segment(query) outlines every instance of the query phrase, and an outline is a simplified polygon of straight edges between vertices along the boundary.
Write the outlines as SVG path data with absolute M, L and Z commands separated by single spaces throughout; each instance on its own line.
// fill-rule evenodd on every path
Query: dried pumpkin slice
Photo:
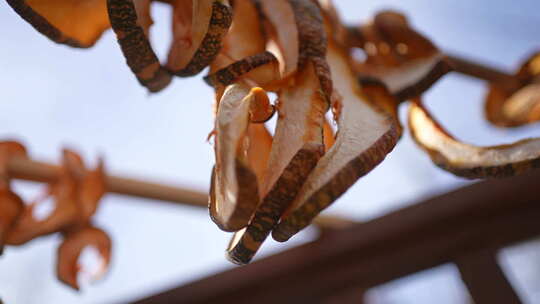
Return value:
M 333 84 L 330 69 L 326 61 L 327 44 L 327 37 L 322 14 L 319 6 L 314 2 L 310 0 L 288 0 L 291 5 L 294 14 L 299 36 L 299 59 L 298 63 L 301 68 L 309 59 L 314 65 L 315 70 L 320 82 L 322 92 L 324 94 L 329 103 L 333 92 Z
M 410 105 L 409 118 L 409 124 L 413 138 L 421 148 L 425 150 L 436 165 L 456 175 L 469 178 L 505 177 L 515 175 L 531 169 L 540 167 L 540 138 L 529 139 L 516 142 L 510 145 L 483 147 L 474 146 L 459 141 L 446 132 L 431 115 L 418 98 Z
M 215 128 L 215 145 L 216 163 L 213 184 L 214 197 L 210 204 L 210 215 L 214 222 L 224 231 L 237 231 L 247 225 L 259 201 L 259 191 L 256 177 L 247 160 L 246 150 L 249 146 L 248 131 L 250 120 L 250 113 L 251 103 L 257 102 L 257 94 L 266 93 L 251 90 L 248 86 L 240 84 L 233 84 L 226 89 L 218 105 Z
M 247 155 L 250 166 L 257 177 L 259 189 L 264 189 L 264 178 L 268 165 L 273 139 L 269 131 L 264 124 L 249 124 L 248 130 L 249 146 L 247 150 Z
M 98 207 L 100 201 L 106 192 L 106 185 L 104 163 L 103 159 L 101 157 L 95 170 L 88 172 L 83 176 L 79 186 L 78 195 L 78 202 L 79 215 L 84 223 L 89 222 L 91 217 L 94 215 Z
M 225 73 L 224 78 L 229 79 L 238 78 L 247 83 L 257 86 L 264 86 L 280 78 L 279 69 L 279 64 L 274 56 L 272 57 L 265 53 L 266 43 L 264 34 L 262 28 L 259 14 L 252 0 L 238 0 L 234 2 L 234 14 L 232 24 L 227 34 L 223 40 L 223 46 L 220 52 L 210 66 L 211 74 Z
M 320 84 L 313 66 L 310 62 L 295 77 L 295 86 L 284 88 L 279 92 L 278 120 L 268 163 L 268 168 L 264 179 L 263 198 L 249 224 L 246 229 L 236 233 L 227 250 L 228 259 L 237 264 L 244 264 L 250 261 L 278 221 L 282 214 L 293 200 L 304 181 L 324 152 L 324 147 L 322 135 L 322 128 L 327 105 L 326 100 L 320 92 Z
M 6 243 L 10 245 L 21 245 L 37 237 L 59 231 L 62 228 L 73 223 L 76 219 L 78 212 L 77 200 L 78 196 L 77 187 L 78 186 L 77 175 L 72 169 L 80 166 L 80 157 L 73 152 L 68 150 L 64 150 L 63 162 L 63 166 L 58 180 L 49 186 L 45 195 L 29 205 L 27 205 L 9 232 L 6 239 Z M 55 205 L 54 209 L 48 217 L 40 221 L 34 217 L 34 210 L 37 205 L 49 197 L 55 199 Z
M 173 23 L 173 43 L 170 50 L 168 58 L 167 68 L 172 71 L 175 75 L 183 77 L 196 75 L 209 65 L 215 58 L 218 54 L 222 46 L 222 40 L 231 25 L 232 19 L 232 10 L 227 0 L 175 0 L 173 3 L 174 14 Z
M 133 0 L 107 0 L 107 8 L 112 28 L 116 34 L 119 43 L 128 65 L 137 78 L 141 85 L 145 86 L 151 92 L 157 92 L 168 86 L 171 80 L 171 76 L 161 65 L 151 46 L 146 34 L 147 30 L 144 26 L 147 23 L 145 18 L 146 14 L 139 14 L 134 4 Z
M 356 66 L 357 73 L 378 78 L 384 82 L 390 91 L 400 100 L 405 100 L 420 95 L 427 90 L 439 79 L 451 70 L 444 56 L 433 43 L 410 27 L 405 17 L 397 12 L 385 11 L 376 15 L 372 24 L 368 24 L 360 29 L 364 43 L 361 47 L 366 51 L 367 61 Z
M 540 52 L 531 56 L 521 67 L 516 76 L 522 86 L 515 88 L 506 88 L 504 84 L 492 83 L 490 86 L 490 90 L 486 98 L 485 113 L 488 120 L 495 125 L 503 127 L 516 127 L 540 121 Z
M 87 48 L 93 46 L 97 40 L 101 37 L 102 33 L 110 27 L 105 1 L 101 0 L 58 0 L 54 1 L 32 0 L 7 0 L 7 2 L 18 14 L 38 31 L 53 41 L 59 43 L 75 47 Z
M 214 87 L 218 85 L 227 86 L 237 82 L 240 78 L 262 66 L 269 65 L 271 69 L 275 66 L 274 63 L 277 63 L 277 59 L 271 52 L 263 52 L 244 58 L 229 65 L 211 74 L 204 77 L 205 82 Z M 263 82 L 268 82 L 274 80 L 277 75 L 271 71 L 270 79 Z M 261 82 L 259 76 L 259 81 L 255 83 L 259 85 Z M 250 78 L 248 74 L 247 78 Z
M 103 230 L 93 227 L 86 227 L 78 230 L 67 232 L 64 240 L 58 249 L 57 256 L 57 277 L 62 282 L 76 290 L 79 290 L 79 285 L 77 281 L 77 276 L 80 270 L 78 261 L 83 249 L 89 246 L 94 246 L 100 254 L 102 259 L 102 264 L 99 270 L 95 273 L 94 277 L 97 278 L 101 277 L 108 267 L 110 260 L 112 243 L 110 238 Z
M 364 96 L 348 63 L 347 55 L 331 42 L 327 59 L 331 68 L 336 90 L 340 97 L 340 109 L 338 119 L 338 130 L 336 140 L 330 149 L 321 159 L 300 190 L 296 198 L 273 231 L 273 238 L 278 241 L 285 241 L 309 224 L 319 213 L 330 205 L 360 178 L 377 166 L 394 147 L 400 135 L 400 130 L 393 116 L 376 107 L 375 104 L 392 102 L 393 97 L 389 94 L 385 95 L 388 101 L 370 100 Z
M 27 156 L 25 147 L 20 143 L 12 141 L 0 142 L 0 254 L 2 254 L 5 238 L 13 226 L 24 209 L 24 204 L 20 197 L 11 190 L 11 184 L 10 186 L 11 179 L 8 173 L 8 162 L 10 157 L 21 157 L 26 158 Z
M 256 0 L 259 9 L 268 22 L 267 30 L 268 38 L 274 42 L 278 50 L 274 52 L 280 63 L 281 78 L 286 78 L 290 76 L 297 70 L 299 61 L 299 50 L 300 44 L 297 25 L 296 26 L 295 15 L 292 7 L 288 0 Z

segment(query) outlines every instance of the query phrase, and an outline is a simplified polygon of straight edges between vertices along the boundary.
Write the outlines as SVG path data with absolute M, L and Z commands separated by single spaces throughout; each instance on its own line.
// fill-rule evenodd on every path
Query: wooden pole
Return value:
M 515 87 L 519 86 L 519 82 L 517 78 L 510 74 L 488 65 L 477 62 L 454 55 L 446 55 L 447 60 L 452 67 L 456 72 L 460 73 L 477 78 L 490 82 L 499 83 L 511 87 Z
M 208 203 L 208 197 L 207 193 L 192 190 L 184 188 L 142 181 L 125 177 L 111 176 L 106 176 L 106 184 L 109 192 L 119 194 L 144 198 L 176 203 L 184 205 L 199 207 L 207 207 Z M 15 178 L 39 182 L 50 182 L 57 179 L 61 167 L 53 165 L 21 158 L 11 158 L 8 163 L 8 173 Z
M 471 296 L 476 304 L 506 303 L 507 304 L 521 304 L 522 302 L 507 279 L 496 259 L 496 253 L 492 251 L 479 251 L 464 256 L 456 260 L 456 264 L 460 272 L 463 281 L 467 287 Z

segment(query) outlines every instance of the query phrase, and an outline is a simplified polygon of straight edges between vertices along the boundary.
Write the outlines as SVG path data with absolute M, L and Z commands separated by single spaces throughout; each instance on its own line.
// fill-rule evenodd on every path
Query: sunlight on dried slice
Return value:
M 240 84 L 235 84 L 227 87 L 219 104 L 215 128 L 216 133 L 215 144 L 216 159 L 215 174 L 213 183 L 214 198 L 210 205 L 210 214 L 215 223 L 224 231 L 236 231 L 247 225 L 259 201 L 259 192 L 257 178 L 250 166 L 247 158 L 246 151 L 249 147 L 248 127 L 249 129 L 251 103 L 256 102 L 256 98 L 248 86 Z
M 522 65 L 520 70 L 516 75 L 516 79 L 519 79 L 522 86 L 514 89 L 509 88 L 505 88 L 504 84 L 492 83 L 490 86 L 490 90 L 486 98 L 485 110 L 487 119 L 492 123 L 498 126 L 505 127 L 516 127 L 540 121 L 540 53 L 537 53 L 532 56 Z
M 8 4 L 24 19 L 34 27 L 35 29 L 55 42 L 81 48 L 91 47 L 101 37 L 102 33 L 110 27 L 105 0 L 57 0 L 53 1 L 33 0 L 7 0 Z
M 168 86 L 171 80 L 171 76 L 161 65 L 149 42 L 148 38 L 145 34 L 144 21 L 144 15 L 139 18 L 137 10 L 132 0 L 107 0 L 107 8 L 112 27 L 116 35 L 128 65 L 136 76 L 142 86 L 147 87 L 150 92 L 157 92 Z
M 429 155 L 436 165 L 459 176 L 470 178 L 503 177 L 515 175 L 531 169 L 540 167 L 540 138 L 524 140 L 508 145 L 485 147 L 480 147 L 463 143 L 453 137 L 444 130 L 431 115 L 418 99 L 410 105 L 409 120 L 410 129 L 414 139 Z
M 256 174 L 258 182 L 259 189 L 263 189 L 264 185 L 264 178 L 267 169 L 273 140 L 272 136 L 264 124 L 251 124 L 248 128 L 249 147 L 247 151 L 247 154 L 250 166 Z
M 89 246 L 94 246 L 100 254 L 102 259 L 102 265 L 99 267 L 97 275 L 94 277 L 98 278 L 107 270 L 111 256 L 111 249 L 112 245 L 110 239 L 106 233 L 100 229 L 93 227 L 86 227 L 79 230 L 67 233 L 65 239 L 58 249 L 57 266 L 57 275 L 59 280 L 76 290 L 80 289 L 77 280 L 77 276 L 80 270 L 79 258 L 83 250 L 84 249 Z
M 298 30 L 296 23 L 295 17 L 291 4 L 286 0 L 257 0 L 260 6 L 262 13 L 267 19 L 271 25 L 269 29 L 272 33 L 267 33 L 274 41 L 279 51 L 275 53 L 276 57 L 280 60 L 280 71 L 283 79 L 291 75 L 296 71 L 299 61 L 299 50 L 300 46 Z
M 355 77 L 350 69 L 346 55 L 335 46 L 331 44 L 329 48 L 328 59 L 334 79 L 335 88 L 341 97 L 340 103 L 342 108 L 338 120 L 338 130 L 336 140 L 333 146 L 321 159 L 302 187 L 299 193 L 273 232 L 273 238 L 278 241 L 285 241 L 309 224 L 319 213 L 330 205 L 360 178 L 369 172 L 379 164 L 394 147 L 399 137 L 399 132 L 394 118 L 373 106 L 378 100 L 369 101 L 362 94 Z
M 173 28 L 173 43 L 169 53 L 167 66 L 175 75 L 183 77 L 192 76 L 197 74 L 211 64 L 221 49 L 222 45 L 222 40 L 230 27 L 232 20 L 232 11 L 227 0 L 176 0 L 173 4 L 174 9 Z
M 315 166 L 320 157 L 324 152 L 322 133 L 325 112 L 328 107 L 326 101 L 320 92 L 320 84 L 312 64 L 310 63 L 295 77 L 296 85 L 282 89 L 279 93 L 278 120 L 271 150 L 267 173 L 265 177 L 264 198 L 258 207 L 252 219 L 244 233 L 237 233 L 234 237 L 238 239 L 235 246 L 230 247 L 228 251 L 228 258 L 235 263 L 244 264 L 250 261 L 278 221 L 282 214 L 293 200 L 308 175 Z
M 404 15 L 391 11 L 384 11 L 377 14 L 372 23 L 361 27 L 360 31 L 364 45 L 360 46 L 366 51 L 367 58 L 365 62 L 356 64 L 356 72 L 362 75 L 368 75 L 382 80 L 393 94 L 401 101 L 418 96 L 429 89 L 434 83 L 451 70 L 450 66 L 443 55 L 433 43 L 410 27 Z
M 379 79 L 386 85 L 392 94 L 396 96 L 399 100 L 406 100 L 420 95 L 428 89 L 443 76 L 449 72 L 450 68 L 444 59 L 443 54 L 436 54 L 428 58 L 410 61 L 395 67 L 387 67 L 379 65 L 364 66 L 359 70 L 362 74 L 366 74 Z

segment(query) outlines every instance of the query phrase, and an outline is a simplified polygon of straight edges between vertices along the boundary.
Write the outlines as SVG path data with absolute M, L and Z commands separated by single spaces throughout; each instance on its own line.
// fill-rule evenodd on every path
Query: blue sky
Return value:
M 116 174 L 125 174 L 206 190 L 213 161 L 212 149 L 205 138 L 212 127 L 212 90 L 203 83 L 200 76 L 188 79 L 176 79 L 168 89 L 151 97 L 138 84 L 127 67 L 112 32 L 107 32 L 94 48 L 87 50 L 77 50 L 53 44 L 20 19 L 3 0 L 0 4 L 0 84 L 0 138 L 16 138 L 24 141 L 35 159 L 58 162 L 61 146 L 75 147 L 92 163 L 100 153 L 105 154 L 109 171 Z M 107 230 L 114 240 L 113 263 L 107 278 L 84 288 L 83 294 L 76 294 L 56 281 L 54 274 L 55 253 L 60 241 L 58 236 L 45 237 L 20 248 L 8 248 L 0 259 L 0 296 L 7 303 L 38 303 L 45 298 L 54 303 L 117 303 L 190 281 L 233 266 L 224 259 L 224 249 L 230 236 L 216 228 L 205 211 L 108 194 L 95 218 L 97 225 Z M 336 0 L 336 5 L 348 23 L 364 21 L 380 8 L 396 8 L 408 14 L 414 26 L 434 40 L 442 49 L 485 61 L 510 71 L 530 52 L 540 48 L 539 17 L 540 2 L 531 0 L 523 1 L 457 1 L 381 1 Z M 382 165 L 348 191 L 328 212 L 365 220 L 390 211 L 429 195 L 457 187 L 465 182 L 435 168 L 427 157 L 406 136 Z M 464 140 L 484 144 L 501 143 L 539 134 L 537 126 L 514 131 L 496 129 L 482 119 L 482 103 L 485 87 L 482 82 L 457 75 L 449 75 L 425 96 L 429 106 L 450 130 Z M 369 294 L 374 303 L 460 303 L 467 298 L 452 266 L 448 265 L 382 287 Z M 514 266 L 515 282 L 519 282 L 520 292 L 531 299 L 529 303 L 539 303 L 540 293 L 531 282 L 538 281 L 538 273 L 529 270 L 533 264 L 539 270 L 538 246 L 528 245 L 507 251 L 501 256 L 506 266 Z M 152 30 L 152 39 L 159 55 L 164 58 L 170 37 L 168 8 L 157 4 L 153 11 L 156 24 Z M 284 245 L 268 241 L 259 257 L 310 240 L 315 233 L 309 230 Z M 17 185 L 24 195 L 30 196 L 38 187 L 24 183 Z

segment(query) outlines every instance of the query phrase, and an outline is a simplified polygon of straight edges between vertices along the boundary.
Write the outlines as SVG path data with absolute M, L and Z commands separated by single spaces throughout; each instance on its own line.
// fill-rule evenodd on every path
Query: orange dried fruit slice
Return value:
M 278 108 L 278 119 L 276 129 L 268 162 L 268 167 L 264 179 L 265 186 L 262 190 L 262 199 L 246 229 L 236 233 L 227 250 L 228 259 L 237 264 L 245 264 L 251 260 L 278 221 L 283 213 L 296 196 L 305 179 L 317 163 L 324 151 L 322 132 L 325 113 L 328 107 L 327 103 L 320 90 L 320 84 L 312 63 L 310 61 L 299 74 L 295 75 L 295 86 L 287 87 L 278 92 L 279 99 Z
M 38 31 L 53 41 L 59 43 L 75 47 L 87 48 L 93 46 L 97 40 L 101 37 L 102 33 L 110 27 L 109 19 L 107 13 L 106 2 L 103 0 L 57 0 L 53 1 L 31 0 L 7 0 L 7 2 L 18 14 Z
M 381 103 L 392 102 L 393 98 L 390 94 L 385 94 L 388 101 L 370 100 L 362 92 L 350 67 L 346 54 L 331 42 L 327 59 L 331 67 L 336 91 L 340 97 L 341 109 L 337 120 L 338 124 L 338 130 L 335 142 L 321 159 L 313 171 L 306 180 L 295 199 L 273 231 L 273 238 L 278 241 L 285 241 L 312 222 L 319 213 L 329 206 L 361 177 L 368 173 L 378 165 L 394 147 L 400 135 L 400 130 L 394 117 L 375 105 Z
M 409 119 L 409 125 L 413 138 L 421 148 L 427 152 L 434 163 L 441 168 L 461 177 L 470 178 L 505 177 L 521 173 L 531 169 L 540 167 L 540 138 L 527 139 L 508 145 L 485 147 L 480 147 L 464 143 L 455 138 L 445 131 L 424 106 L 419 98 L 410 104 Z

